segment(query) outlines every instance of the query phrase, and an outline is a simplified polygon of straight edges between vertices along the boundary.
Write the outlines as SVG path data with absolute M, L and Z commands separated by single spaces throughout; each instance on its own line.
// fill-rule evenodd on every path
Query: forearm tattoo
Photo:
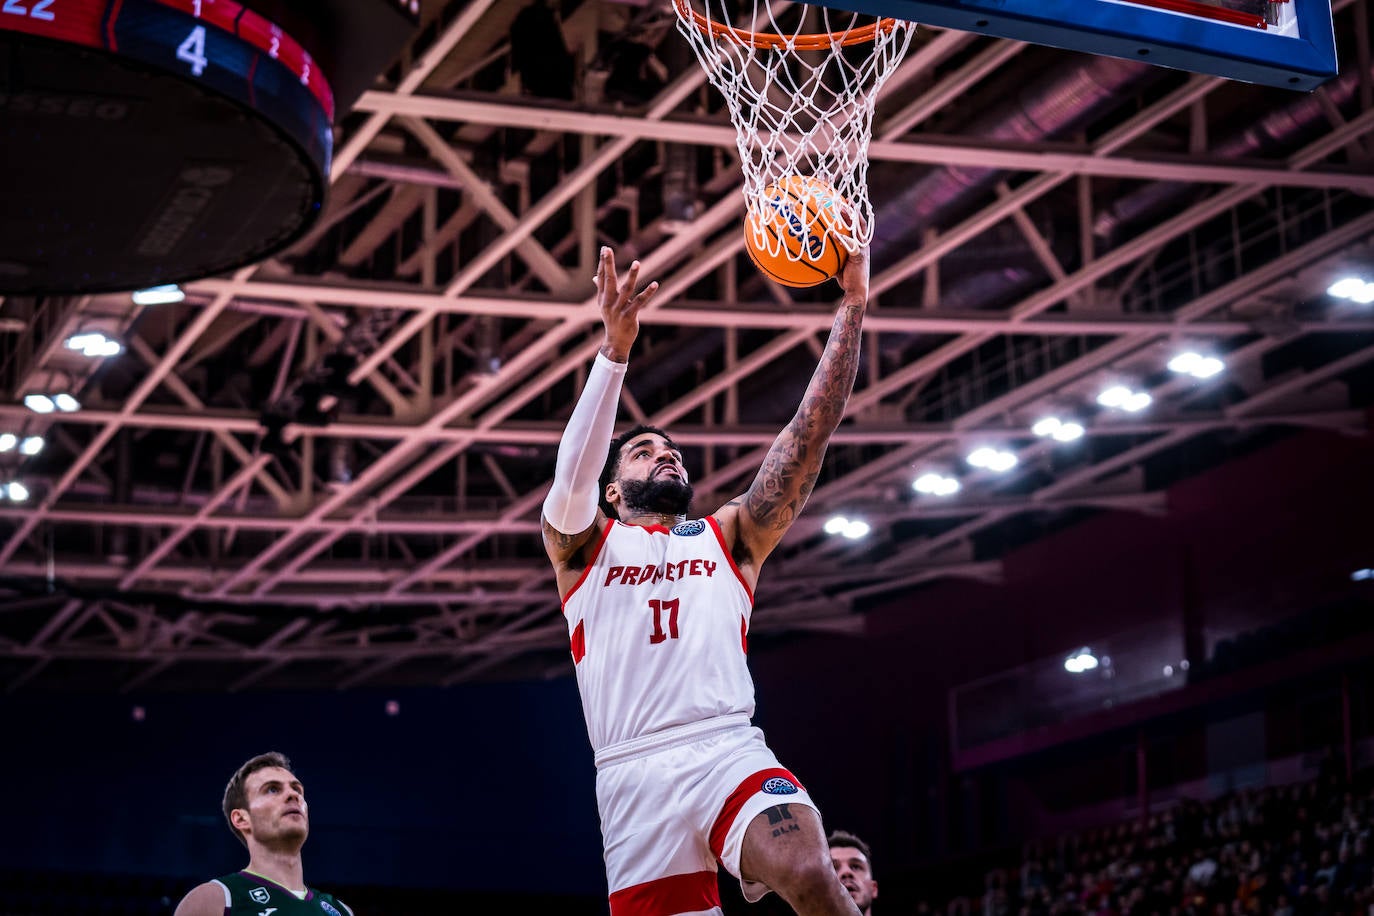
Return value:
M 862 308 L 845 306 L 836 315 L 827 344 L 798 410 L 789 425 L 775 441 L 747 495 L 746 506 L 750 514 L 761 526 L 781 532 L 786 530 L 799 514 L 815 485 L 829 439 L 842 419 L 857 375 L 861 338 Z

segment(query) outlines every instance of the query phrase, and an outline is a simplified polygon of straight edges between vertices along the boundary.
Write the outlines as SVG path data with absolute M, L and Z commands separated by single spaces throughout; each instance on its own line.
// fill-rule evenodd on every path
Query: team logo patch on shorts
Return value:
M 790 795 L 795 794 L 799 791 L 796 785 L 789 780 L 783 777 L 773 777 L 766 780 L 762 786 L 762 791 L 767 794 L 780 795 Z
M 695 536 L 704 532 L 706 528 L 706 523 L 702 520 L 693 520 L 680 523 L 671 529 L 672 534 L 680 536 Z

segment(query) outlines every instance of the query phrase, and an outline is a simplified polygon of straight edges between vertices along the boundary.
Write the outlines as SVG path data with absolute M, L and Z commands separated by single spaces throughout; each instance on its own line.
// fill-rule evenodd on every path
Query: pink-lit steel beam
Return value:
M 1351 190 L 1374 194 L 1374 176 L 1354 171 L 1314 171 L 1257 164 L 1250 160 L 1206 160 L 1202 157 L 1173 158 L 1103 154 L 1069 149 L 1063 144 L 999 144 L 959 138 L 941 141 L 923 137 L 894 140 L 872 139 L 869 148 L 870 160 L 932 165 L 960 164 L 971 167 L 1130 179 L 1219 184 L 1253 183 L 1279 187 L 1306 187 Z M 627 138 L 632 141 L 645 139 L 734 149 L 738 140 L 735 127 L 710 120 L 677 118 L 671 120 L 618 113 L 591 112 L 436 95 L 400 95 L 372 89 L 361 96 L 357 109 L 395 116 L 498 126 L 520 125 L 529 129 Z
M 430 47 L 414 60 L 396 88 L 394 95 L 399 98 L 415 92 L 494 4 L 495 0 L 471 0 L 444 30 Z M 377 113 L 371 116 L 355 130 L 335 153 L 331 167 L 331 181 L 336 181 L 350 166 L 379 133 L 389 120 L 390 114 Z
M 403 309 L 425 314 L 482 315 L 526 319 L 563 321 L 575 316 L 584 303 L 572 300 L 513 298 L 491 296 L 450 298 L 441 294 L 416 291 L 414 286 L 361 284 L 327 280 L 253 280 L 236 284 L 228 280 L 211 278 L 186 284 L 190 290 L 212 294 L 231 293 L 245 298 L 281 302 L 312 302 L 363 308 Z M 1005 333 L 1053 336 L 1149 336 L 1178 330 L 1176 320 L 1168 316 L 1100 314 L 1087 311 L 1039 316 L 1033 320 L 1011 318 L 994 313 L 925 310 L 885 306 L 865 318 L 865 329 L 881 333 L 920 334 Z M 649 326 L 791 330 L 804 328 L 819 332 L 828 329 L 833 319 L 833 308 L 800 304 L 784 309 L 752 303 L 730 303 L 728 308 L 689 302 L 667 303 L 645 316 L 642 323 Z M 1342 319 L 1302 321 L 1296 326 L 1315 333 L 1374 330 L 1374 318 L 1351 317 Z M 1192 334 L 1217 335 L 1253 333 L 1253 323 L 1232 319 L 1214 319 L 1189 327 Z
M 176 338 L 161 359 L 127 397 L 116 418 L 104 426 L 44 496 L 41 502 L 19 526 L 0 550 L 0 565 L 9 561 L 20 545 L 45 518 L 45 513 L 80 476 L 124 424 L 156 389 L 194 343 L 211 325 L 228 304 L 232 296 L 222 293 L 199 312 Z M 246 279 L 257 267 L 242 267 L 235 275 L 235 279 Z

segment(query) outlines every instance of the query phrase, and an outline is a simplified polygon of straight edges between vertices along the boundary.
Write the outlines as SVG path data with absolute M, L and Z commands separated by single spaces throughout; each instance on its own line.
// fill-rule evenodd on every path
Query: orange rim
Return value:
M 690 19 L 699 30 L 715 38 L 730 38 L 740 43 L 761 49 L 780 50 L 791 46 L 798 50 L 824 50 L 836 44 L 847 46 L 874 41 L 879 32 L 889 33 L 898 26 L 898 19 L 887 17 L 881 18 L 872 24 L 843 32 L 817 33 L 798 35 L 790 40 L 776 33 L 756 32 L 735 28 L 712 20 L 693 9 L 689 0 L 672 0 L 680 16 Z

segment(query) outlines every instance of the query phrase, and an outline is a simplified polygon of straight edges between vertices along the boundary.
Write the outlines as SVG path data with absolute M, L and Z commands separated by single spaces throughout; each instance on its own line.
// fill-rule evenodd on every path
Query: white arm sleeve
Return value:
M 627 364 L 615 362 L 598 353 L 559 445 L 553 484 L 543 504 L 543 515 L 552 527 L 565 534 L 579 534 L 591 526 L 595 519 L 599 500 L 599 477 L 605 462 L 618 409 L 619 399 Z

